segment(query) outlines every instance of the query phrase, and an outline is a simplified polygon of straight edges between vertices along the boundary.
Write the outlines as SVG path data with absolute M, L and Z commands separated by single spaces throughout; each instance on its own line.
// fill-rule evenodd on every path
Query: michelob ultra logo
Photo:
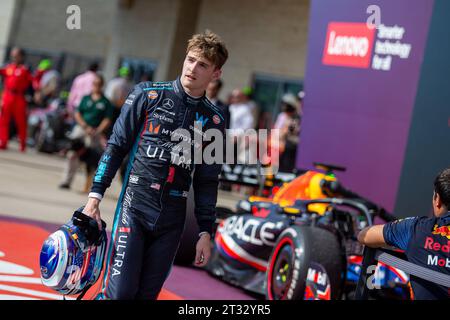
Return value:
M 322 62 L 326 65 L 345 66 L 359 68 L 367 68 L 370 66 L 372 49 L 373 48 L 375 29 L 370 30 L 365 23 L 330 22 L 328 25 L 327 35 L 324 49 Z

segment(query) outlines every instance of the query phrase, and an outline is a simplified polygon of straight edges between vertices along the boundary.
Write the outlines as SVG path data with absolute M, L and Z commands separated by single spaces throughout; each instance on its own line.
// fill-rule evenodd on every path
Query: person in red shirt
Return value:
M 7 146 L 9 138 L 9 128 L 11 116 L 15 121 L 20 141 L 20 149 L 23 153 L 26 148 L 27 126 L 27 114 L 26 110 L 27 104 L 25 97 L 25 93 L 31 84 L 32 80 L 32 76 L 30 71 L 24 64 L 25 52 L 19 48 L 14 48 L 11 52 L 11 63 L 0 69 L 0 74 L 3 78 L 4 89 L 0 106 L 0 149 L 7 149 Z

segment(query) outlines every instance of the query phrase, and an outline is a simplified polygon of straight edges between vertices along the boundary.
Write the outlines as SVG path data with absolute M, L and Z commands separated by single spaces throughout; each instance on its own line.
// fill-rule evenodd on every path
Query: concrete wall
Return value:
M 114 61 L 118 62 L 119 56 L 127 56 L 137 58 L 156 60 L 157 64 L 157 71 L 155 76 L 155 80 L 165 80 L 168 71 L 168 67 L 174 34 L 176 26 L 175 22 L 177 17 L 178 0 L 135 0 L 131 9 L 121 9 L 118 13 L 114 22 L 114 36 L 116 37 L 113 52 L 109 53 L 115 56 L 110 63 L 110 67 L 114 66 Z
M 94 57 L 105 57 L 110 47 L 112 35 L 111 30 L 114 13 L 117 8 L 117 1 L 91 0 L 79 0 L 75 1 L 69 0 L 23 0 L 23 4 L 18 17 L 19 21 L 15 36 L 12 40 L 12 44 L 21 46 L 28 48 L 49 51 L 64 51 L 77 54 Z M 68 30 L 66 26 L 66 21 L 68 17 L 66 10 L 72 4 L 77 4 L 81 9 L 81 30 Z
M 173 40 L 167 75 L 168 80 L 176 77 L 180 74 L 186 54 L 186 50 L 187 42 L 196 31 L 196 29 L 200 6 L 203 0 L 180 0 L 178 7 L 177 17 L 175 22 L 176 26 L 175 32 Z
M 305 72 L 306 50 L 309 9 L 309 0 L 230 0 L 226 1 L 218 0 L 208 0 L 203 2 L 196 31 L 202 31 L 208 28 L 217 33 L 223 38 L 229 49 L 230 57 L 224 69 L 224 81 L 225 85 L 222 95 L 236 87 L 242 87 L 250 84 L 252 74 L 256 72 L 299 78 L 303 77 Z
M 307 31 L 309 9 L 309 0 L 231 0 L 227 1 L 215 0 L 134 0 L 130 7 L 121 6 L 118 0 L 23 0 L 17 22 L 17 28 L 10 44 L 32 49 L 58 52 L 63 51 L 88 56 L 105 58 L 105 74 L 107 79 L 115 75 L 120 58 L 125 56 L 153 60 L 158 64 L 154 80 L 165 80 L 173 78 L 179 73 L 185 51 L 186 41 L 194 32 L 201 32 L 208 28 L 222 36 L 229 48 L 230 58 L 224 70 L 225 89 L 221 92 L 223 96 L 236 87 L 241 87 L 250 84 L 252 75 L 257 72 L 289 77 L 303 78 L 306 55 Z M 66 28 L 66 9 L 72 2 L 80 6 L 82 15 L 82 29 L 78 31 L 71 31 Z M 10 1 L 1 1 L 2 7 Z
M 5 59 L 6 49 L 8 46 L 12 30 L 14 25 L 16 13 L 16 9 L 18 4 L 18 0 L 4 0 L 0 2 L 0 64 L 2 64 Z

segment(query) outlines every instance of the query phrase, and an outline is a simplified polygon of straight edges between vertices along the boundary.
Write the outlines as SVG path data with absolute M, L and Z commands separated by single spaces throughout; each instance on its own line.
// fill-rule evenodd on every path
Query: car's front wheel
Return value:
M 345 275 L 345 256 L 335 235 L 329 231 L 321 228 L 305 226 L 291 226 L 282 232 L 276 242 L 270 257 L 266 277 L 266 298 L 270 300 L 322 300 L 339 299 L 341 295 L 343 282 Z

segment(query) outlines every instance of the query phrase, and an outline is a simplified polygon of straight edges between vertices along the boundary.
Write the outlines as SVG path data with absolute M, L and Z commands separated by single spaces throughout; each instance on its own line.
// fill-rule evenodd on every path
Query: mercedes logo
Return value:
M 163 101 L 162 105 L 164 109 L 169 110 L 171 110 L 174 106 L 174 101 L 168 98 L 164 100 Z

